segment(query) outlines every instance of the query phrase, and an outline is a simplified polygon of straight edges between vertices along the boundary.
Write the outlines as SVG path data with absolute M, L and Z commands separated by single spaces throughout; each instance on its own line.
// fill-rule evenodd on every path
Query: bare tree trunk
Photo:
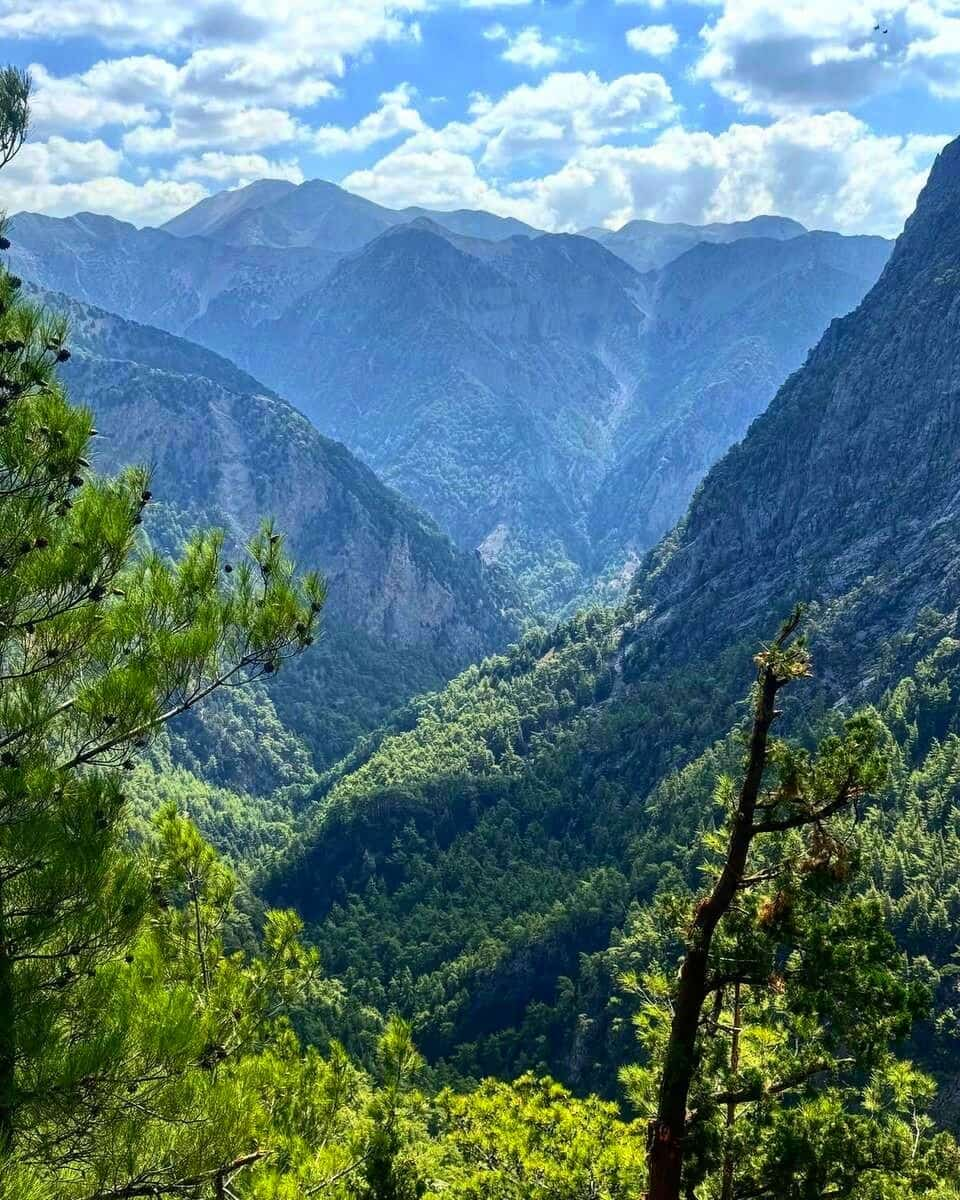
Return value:
M 651 1123 L 648 1135 L 648 1200 L 680 1200 L 689 1091 L 697 1066 L 697 1038 L 705 1001 L 709 994 L 709 960 L 713 936 L 717 927 L 730 908 L 743 878 L 754 833 L 754 818 L 766 763 L 769 732 L 775 717 L 775 701 L 781 682 L 772 666 L 766 666 L 759 680 L 747 766 L 737 801 L 724 866 L 709 896 L 697 907 L 689 946 L 680 971 L 659 1093 L 657 1117 Z M 782 641 L 794 631 L 788 627 Z

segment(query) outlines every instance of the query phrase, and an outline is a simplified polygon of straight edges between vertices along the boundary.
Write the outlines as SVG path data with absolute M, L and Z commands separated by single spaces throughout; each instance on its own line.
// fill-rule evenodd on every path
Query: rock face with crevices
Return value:
M 762 218 L 727 226 L 643 226 L 638 233 L 657 242 L 657 271 L 637 273 L 616 237 L 547 235 L 492 214 L 388 210 L 323 181 L 260 183 L 209 198 L 157 231 L 89 214 L 61 220 L 20 213 L 12 222 L 12 261 L 23 277 L 189 338 L 229 357 L 299 407 L 321 431 L 340 440 L 438 522 L 462 548 L 513 571 L 531 603 L 553 612 L 585 597 L 617 600 L 629 567 L 678 520 L 702 475 L 746 430 L 834 316 L 853 308 L 879 274 L 890 248 L 883 239 L 808 232 L 784 218 Z
M 137 461 L 152 465 L 154 499 L 145 528 L 160 548 L 172 550 L 192 527 L 224 526 L 236 547 L 255 529 L 262 515 L 274 516 L 298 562 L 323 570 L 330 588 L 323 641 L 278 680 L 274 700 L 298 733 L 310 727 L 309 750 L 318 766 L 345 752 L 353 738 L 414 692 L 437 685 L 467 663 L 506 644 L 515 630 L 512 595 L 495 573 L 456 548 L 431 520 L 382 483 L 343 446 L 320 435 L 303 415 L 228 361 L 192 343 L 52 293 L 39 294 L 46 304 L 69 317 L 73 355 L 63 374 L 72 399 L 92 408 L 101 437 L 96 440 L 96 466 L 109 471 Z
M 651 611 L 653 627 L 672 643 L 706 646 L 751 623 L 780 597 L 820 598 L 837 603 L 846 595 L 856 611 L 858 634 L 869 642 L 909 625 L 926 604 L 953 611 L 960 594 L 960 219 L 960 140 L 944 149 L 880 279 L 855 311 L 832 323 L 802 369 L 790 378 L 743 440 L 709 472 L 678 529 L 646 560 L 637 584 L 639 602 Z

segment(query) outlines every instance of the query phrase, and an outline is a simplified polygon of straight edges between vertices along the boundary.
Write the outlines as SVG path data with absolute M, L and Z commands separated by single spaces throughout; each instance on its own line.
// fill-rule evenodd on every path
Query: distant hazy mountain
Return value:
M 204 235 L 233 246 L 314 247 L 339 253 L 356 250 L 393 225 L 409 223 L 424 216 L 455 233 L 495 240 L 519 234 L 532 235 L 539 232 L 521 222 L 487 213 L 462 210 L 447 213 L 412 207 L 400 211 L 388 209 L 326 181 L 312 180 L 298 186 L 283 181 L 262 180 L 242 188 L 212 196 L 176 217 L 161 228 L 178 236 Z
M 790 219 L 776 216 L 759 216 L 749 220 L 729 223 L 716 223 L 700 226 L 677 223 L 662 223 L 645 220 L 634 220 L 615 231 L 593 228 L 584 231 L 584 235 L 594 238 L 641 272 L 658 269 L 700 243 L 724 244 L 748 238 L 762 238 L 785 240 L 797 237 L 807 232 L 803 225 Z
M 244 214 L 270 204 L 296 189 L 297 185 L 285 180 L 264 179 L 240 188 L 220 192 L 206 198 L 164 224 L 161 228 L 174 235 L 184 237 L 213 235 Z
M 539 600 L 552 604 L 578 584 L 589 553 L 583 522 L 585 508 L 617 456 L 616 429 L 634 405 L 636 384 L 644 372 L 642 287 L 633 269 L 589 239 L 561 236 L 517 237 L 496 243 L 458 239 L 424 222 L 392 229 L 340 264 L 324 283 L 249 340 L 245 361 L 291 397 L 323 429 L 355 448 L 383 477 L 425 506 L 458 541 L 515 568 Z
M 656 542 L 678 520 L 700 480 L 723 451 L 745 433 L 751 421 L 764 410 L 781 383 L 798 367 L 831 319 L 854 308 L 880 274 L 890 252 L 890 243 L 876 237 L 845 237 L 831 233 L 811 233 L 788 240 L 746 239 L 727 244 L 702 243 L 660 271 L 651 299 L 651 319 L 647 328 L 648 374 L 644 387 L 653 411 L 636 415 L 623 429 L 617 465 L 605 479 L 594 500 L 589 516 L 589 537 L 602 568 L 627 563 Z
M 809 233 L 788 241 L 751 238 L 727 244 L 701 244 L 654 275 L 642 276 L 591 239 L 555 235 L 493 243 L 460 239 L 423 222 L 390 231 L 338 265 L 325 282 L 233 350 L 245 365 L 278 387 L 325 429 L 354 448 L 386 479 L 417 500 L 464 546 L 479 545 L 483 556 L 510 565 L 535 601 L 555 608 L 600 576 L 610 584 L 599 596 L 618 594 L 634 561 L 676 522 L 705 471 L 747 428 L 833 317 L 855 306 L 879 274 L 890 250 L 883 239 Z
M 58 295 L 40 293 L 47 305 L 69 315 L 73 355 L 64 373 L 72 399 L 92 407 L 101 436 L 97 441 L 97 465 L 110 470 L 134 461 L 152 464 L 154 496 L 145 529 L 162 547 L 172 549 L 192 526 L 218 524 L 242 542 L 263 515 L 274 515 L 298 561 L 323 569 L 330 587 L 324 637 L 302 660 L 279 676 L 271 698 L 290 737 L 303 737 L 316 767 L 327 764 L 407 696 L 435 685 L 467 662 L 505 643 L 513 629 L 497 579 L 472 556 L 459 551 L 429 519 L 384 485 L 344 447 L 321 436 L 301 414 L 228 361 L 192 343 Z M 290 782 L 284 776 L 272 781 L 267 763 L 234 762 L 239 784 Z M 306 751 L 287 756 L 286 770 L 294 770 Z
M 394 212 L 326 183 L 261 182 L 207 199 L 170 223 L 177 235 L 86 214 L 63 220 L 21 214 L 13 220 L 12 265 L 25 277 L 138 320 L 176 332 L 228 356 L 299 406 L 323 432 L 341 439 L 437 520 L 465 548 L 513 569 L 533 601 L 553 610 L 586 593 L 607 599 L 621 593 L 636 559 L 676 521 L 704 472 L 747 429 L 832 318 L 854 307 L 883 267 L 890 246 L 880 239 L 805 233 L 797 223 L 772 216 L 726 226 L 664 226 L 635 221 L 617 234 L 545 235 L 488 213 Z M 657 270 L 639 273 L 624 259 L 633 243 L 671 260 Z
M 293 298 L 325 276 L 338 260 L 337 255 L 323 249 L 301 248 L 281 250 L 258 246 L 234 247 L 206 237 L 177 237 L 157 229 L 141 229 L 110 217 L 87 213 L 60 219 L 22 212 L 12 219 L 10 263 L 24 278 L 132 319 L 177 333 L 204 316 L 214 303 L 232 303 L 236 319 L 245 325 L 277 315 Z
M 890 787 L 863 814 L 876 832 L 864 841 L 865 887 L 879 890 L 904 947 L 946 967 L 937 999 L 952 1004 L 955 914 L 924 922 L 916 914 L 943 908 L 956 874 L 947 863 L 957 824 L 956 764 L 960 721 L 960 499 L 960 139 L 942 153 L 881 277 L 856 310 L 834 322 L 744 437 L 708 472 L 677 527 L 643 561 L 634 590 L 620 610 L 585 613 L 457 680 L 425 704 L 421 721 L 347 760 L 318 792 L 312 820 L 261 889 L 269 902 L 297 905 L 334 976 L 348 980 L 360 1002 L 380 995 L 418 1021 L 419 1042 L 429 1057 L 475 1073 L 549 1069 L 583 1087 L 608 1085 L 617 1062 L 635 1055 L 615 983 L 646 944 L 648 906 L 667 878 L 702 885 L 701 857 L 688 851 L 705 826 L 718 776 L 739 766 L 743 744 L 717 740 L 744 723 L 753 651 L 799 600 L 808 601 L 815 675 L 783 704 L 785 721 L 815 727 L 865 703 L 877 703 L 889 721 Z M 672 298 L 688 313 L 713 260 L 739 248 L 703 245 L 684 261 Z M 956 1119 L 957 1062 L 937 1050 L 936 1068 L 946 1073 L 951 1121 Z M 722 322 L 722 289 L 701 306 Z M 624 945 L 618 932 L 633 922 L 638 938 Z M 930 859 L 917 850 L 929 838 Z

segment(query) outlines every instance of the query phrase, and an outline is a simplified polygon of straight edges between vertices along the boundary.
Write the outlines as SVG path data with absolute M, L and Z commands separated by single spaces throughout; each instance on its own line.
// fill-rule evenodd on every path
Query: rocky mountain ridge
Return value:
M 664 881 L 702 881 L 700 858 L 688 852 L 711 813 L 717 775 L 738 770 L 743 746 L 730 732 L 742 725 L 754 654 L 797 601 L 806 601 L 815 675 L 785 707 L 783 728 L 817 737 L 844 711 L 868 701 L 883 710 L 893 742 L 950 765 L 957 746 L 960 627 L 960 541 L 957 534 L 960 434 L 960 139 L 943 151 L 887 266 L 862 303 L 828 328 L 814 351 L 738 443 L 709 472 L 679 523 L 645 559 L 623 607 L 580 614 L 551 633 L 533 631 L 515 648 L 468 671 L 419 705 L 418 716 L 357 750 L 318 789 L 301 837 L 261 881 L 266 896 L 301 907 L 332 971 L 412 1016 L 428 1053 L 454 1074 L 462 1061 L 477 1072 L 556 1069 L 579 1086 L 604 1087 L 613 1062 L 630 1051 L 612 994 L 618 977 L 635 966 L 619 931 L 653 918 L 646 906 Z M 930 837 L 952 840 L 956 823 L 939 830 L 936 804 L 956 794 L 951 765 L 949 778 L 913 811 L 931 802 Z M 900 903 L 910 820 L 888 869 L 901 880 L 889 886 Z M 875 821 L 894 820 L 898 794 L 883 795 Z M 909 784 L 910 757 L 898 769 Z
M 432 521 L 387 487 L 343 446 L 320 435 L 305 417 L 232 363 L 197 345 L 56 294 L 40 292 L 45 305 L 68 316 L 73 355 L 63 372 L 71 397 L 93 409 L 99 431 L 96 466 L 109 471 L 137 461 L 152 465 L 154 496 L 146 528 L 155 544 L 171 551 L 193 526 L 221 526 L 240 545 L 266 514 L 275 517 L 297 561 L 322 569 L 330 585 L 324 638 L 293 672 L 280 674 L 272 701 L 294 734 L 305 739 L 309 756 L 321 767 L 346 750 L 354 738 L 415 692 L 437 684 L 464 664 L 508 642 L 515 627 L 510 588 L 472 556 L 458 551 Z
M 654 272 L 639 273 L 592 237 L 543 234 L 490 214 L 394 212 L 318 180 L 304 185 L 263 181 L 207 200 L 170 223 L 177 235 L 84 214 L 63 221 L 23 214 L 13 220 L 13 265 L 23 276 L 121 314 L 184 335 L 228 357 L 301 407 L 322 431 L 344 441 L 388 481 L 429 512 L 462 547 L 515 572 L 530 602 L 553 613 L 580 599 L 616 599 L 637 560 L 677 520 L 703 473 L 746 429 L 832 318 L 854 306 L 878 274 L 889 247 L 883 240 L 810 233 L 780 218 L 759 218 L 730 227 L 663 227 L 671 239 L 710 236 Z

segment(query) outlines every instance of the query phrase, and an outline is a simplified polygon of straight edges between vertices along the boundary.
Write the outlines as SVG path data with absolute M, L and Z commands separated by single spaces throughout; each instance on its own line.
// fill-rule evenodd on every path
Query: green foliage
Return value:
M 436 1169 L 443 1177 L 442 1193 L 471 1200 L 521 1200 L 532 1195 L 568 1200 L 590 1195 L 602 1200 L 626 1200 L 640 1194 L 644 1176 L 645 1132 L 638 1123 L 624 1123 L 615 1105 L 594 1098 L 578 1099 L 551 1079 L 538 1079 L 528 1075 L 510 1085 L 488 1080 L 466 1096 L 446 1091 L 437 1099 L 439 1152 Z

